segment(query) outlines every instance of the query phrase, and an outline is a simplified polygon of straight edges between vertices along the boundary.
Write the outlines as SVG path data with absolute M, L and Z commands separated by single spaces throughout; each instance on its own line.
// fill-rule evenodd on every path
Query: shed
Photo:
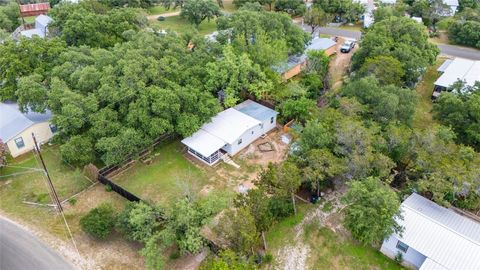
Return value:
M 405 228 L 402 234 L 393 234 L 384 241 L 381 248 L 381 252 L 392 258 L 399 253 L 403 255 L 404 263 L 408 266 L 423 270 L 438 269 L 453 270 L 457 269 L 468 270 L 473 270 L 480 269 L 480 224 L 451 210 L 438 205 L 431 201 L 415 193 L 407 198 L 401 205 L 403 220 L 396 221 Z
M 22 113 L 16 103 L 0 103 L 0 138 L 7 146 L 11 155 L 15 157 L 32 150 L 34 146 L 33 140 L 31 134 L 35 134 L 39 143 L 43 143 L 47 141 L 53 136 L 56 131 L 56 127 L 49 123 L 52 116 L 51 112 L 47 110 L 45 113 L 38 113 L 32 112 Z
M 323 38 L 315 37 L 311 42 L 311 43 L 308 47 L 307 45 L 306 51 L 313 50 L 323 50 L 327 56 L 328 56 L 332 55 L 336 53 L 336 42 L 333 40 L 329 38 Z

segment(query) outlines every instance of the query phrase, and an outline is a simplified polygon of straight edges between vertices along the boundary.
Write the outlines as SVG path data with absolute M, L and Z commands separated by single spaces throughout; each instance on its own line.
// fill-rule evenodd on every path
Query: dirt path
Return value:
M 279 250 L 274 256 L 278 260 L 275 269 L 284 270 L 304 270 L 308 268 L 307 261 L 311 251 L 310 245 L 303 243 L 303 234 L 305 225 L 315 221 L 321 226 L 327 227 L 335 231 L 337 231 L 341 225 L 336 222 L 332 221 L 334 218 L 344 207 L 340 200 L 346 190 L 344 187 L 324 196 L 325 201 L 329 201 L 332 205 L 331 211 L 325 212 L 321 204 L 315 209 L 309 212 L 299 224 L 294 227 L 295 236 L 292 244 L 286 246 Z
M 180 15 L 180 11 L 174 11 L 176 12 L 162 13 L 164 14 L 151 15 L 147 16 L 148 20 L 157 20 L 157 18 L 161 16 L 164 17 L 172 17 Z

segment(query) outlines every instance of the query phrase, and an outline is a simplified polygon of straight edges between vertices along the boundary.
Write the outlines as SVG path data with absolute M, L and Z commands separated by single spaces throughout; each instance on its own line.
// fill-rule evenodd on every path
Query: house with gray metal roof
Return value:
M 386 255 L 393 258 L 400 254 L 403 260 L 403 264 L 415 269 L 426 270 L 476 270 L 480 269 L 480 223 L 437 204 L 415 193 L 407 198 L 401 205 L 403 220 L 398 220 L 399 224 L 404 227 L 404 231 L 400 234 L 394 233 L 384 241 L 380 250 Z
M 228 155 L 233 156 L 260 137 L 276 127 L 276 122 L 277 112 L 251 100 L 248 100 L 232 108 L 227 109 L 219 113 L 212 118 L 210 122 L 206 123 L 196 132 L 193 135 L 182 140 L 182 142 L 187 148 L 188 153 L 207 164 L 212 165 L 218 162 L 222 156 Z
M 0 103 L 0 139 L 8 148 L 11 155 L 15 157 L 30 151 L 34 148 L 34 142 L 31 134 L 34 133 L 38 142 L 41 144 L 48 141 L 53 136 L 56 131 L 56 127 L 51 124 L 50 121 L 52 116 L 51 112 L 47 110 L 45 113 L 28 112 L 22 113 L 16 103 L 4 103 Z

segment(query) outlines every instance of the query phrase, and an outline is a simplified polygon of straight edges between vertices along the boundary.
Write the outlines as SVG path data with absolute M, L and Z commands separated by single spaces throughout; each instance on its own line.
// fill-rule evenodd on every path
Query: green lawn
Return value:
M 179 33 L 183 33 L 185 32 L 194 30 L 195 26 L 191 24 L 184 19 L 179 16 L 175 16 L 171 17 L 166 17 L 164 21 L 152 21 L 152 26 L 157 29 L 162 29 L 174 31 Z M 209 34 L 213 32 L 217 29 L 215 20 L 206 21 L 206 20 L 201 23 L 197 29 L 200 35 L 204 35 Z
M 179 7 L 175 8 L 173 8 L 173 7 L 167 10 L 164 6 L 158 5 L 154 6 L 153 6 L 147 9 L 148 14 L 151 15 L 159 15 L 167 13 L 179 11 L 180 9 Z
M 273 254 L 275 260 L 276 252 L 287 245 L 294 245 L 296 241 L 301 241 L 310 247 L 310 252 L 306 264 L 308 269 L 330 269 L 334 270 L 339 269 L 382 269 L 391 270 L 404 269 L 393 261 L 386 257 L 377 250 L 370 247 L 365 247 L 356 243 L 350 239 L 335 233 L 329 229 L 324 227 L 319 227 L 317 223 L 313 222 L 303 226 L 303 235 L 299 240 L 295 240 L 296 233 L 294 227 L 301 223 L 307 213 L 317 207 L 322 207 L 318 205 L 314 205 L 298 204 L 299 213 L 295 216 L 290 217 L 274 225 L 266 235 L 267 244 L 270 254 Z
M 151 200 L 158 203 L 163 204 L 167 203 L 173 199 L 184 196 L 188 194 L 195 194 L 207 184 L 208 180 L 208 173 L 198 168 L 189 161 L 183 156 L 181 143 L 179 141 L 169 142 L 159 147 L 159 148 L 153 152 L 159 154 L 149 166 L 141 162 L 137 162 L 130 168 L 124 172 L 113 178 L 113 181 L 133 193 L 145 200 Z
M 389 270 L 404 269 L 399 265 L 390 259 L 382 254 L 377 250 L 369 247 L 365 247 L 353 242 L 349 239 L 344 239 L 336 234 L 328 228 L 320 228 L 314 223 L 305 226 L 305 240 L 310 246 L 312 250 L 309 260 L 309 264 L 312 269 L 353 269 L 357 270 L 364 269 L 380 269 Z
M 413 126 L 417 128 L 427 128 L 433 125 L 435 122 L 432 117 L 432 112 L 433 105 L 431 97 L 432 95 L 435 80 L 440 76 L 436 69 L 446 60 L 442 59 L 438 59 L 436 64 L 428 68 L 424 76 L 422 81 L 417 85 L 416 90 L 418 98 L 418 102 L 415 113 L 413 122 Z
M 45 228 L 51 232 L 64 234 L 63 224 L 61 220 L 52 216 L 52 208 L 47 208 L 30 206 L 23 203 L 24 200 L 33 202 L 50 204 L 49 190 L 42 172 L 29 170 L 25 168 L 40 168 L 41 166 L 36 160 L 32 153 L 28 153 L 13 160 L 9 160 L 8 166 L 0 170 L 0 210 L 12 216 L 37 226 Z M 66 199 L 92 184 L 89 180 L 85 178 L 79 169 L 74 169 L 69 166 L 62 163 L 59 154 L 58 146 L 44 146 L 42 152 L 45 162 L 53 183 L 61 200 Z M 26 173 L 14 176 L 7 176 L 16 173 Z

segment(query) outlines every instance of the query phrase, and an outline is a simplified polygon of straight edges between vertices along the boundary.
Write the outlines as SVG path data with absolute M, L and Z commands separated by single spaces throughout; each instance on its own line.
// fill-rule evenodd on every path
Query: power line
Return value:
M 78 255 L 80 256 L 80 254 L 72 233 L 64 214 L 62 206 L 52 182 L 44 161 L 37 143 L 34 133 L 32 133 L 32 137 L 34 141 L 35 147 L 35 149 L 40 159 L 45 173 L 44 178 L 45 180 L 45 176 L 46 176 L 49 188 L 50 188 L 51 192 L 51 199 L 55 202 L 57 206 L 56 208 L 59 212 L 61 215 L 75 249 Z M 34 156 L 37 163 L 38 165 L 38 161 L 37 159 L 34 150 Z

